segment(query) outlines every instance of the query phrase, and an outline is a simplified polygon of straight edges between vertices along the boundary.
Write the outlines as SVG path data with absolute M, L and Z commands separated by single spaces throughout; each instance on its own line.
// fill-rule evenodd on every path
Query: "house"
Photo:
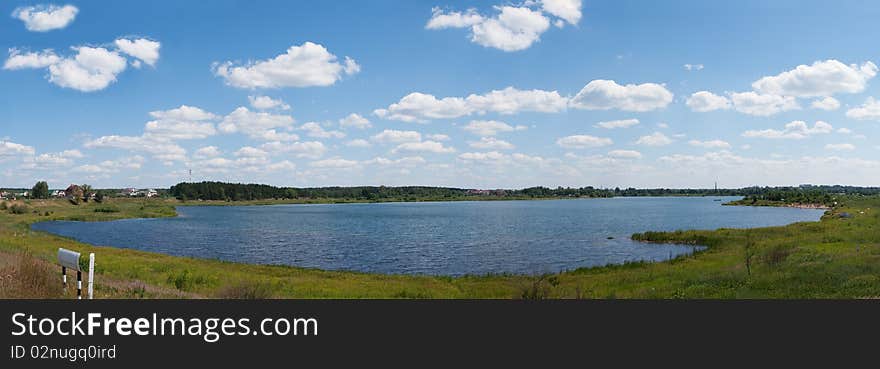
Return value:
M 63 190 L 56 190 L 52 192 L 51 196 L 57 198 L 62 198 L 66 197 L 66 192 Z
M 77 185 L 73 184 L 71 184 L 64 192 L 67 198 L 74 198 L 78 199 L 83 197 L 83 193 L 84 193 L 81 187 Z
M 0 192 L 0 200 L 4 200 L 9 199 L 13 196 L 12 195 L 10 192 L 9 192 L 4 191 Z
M 122 190 L 120 194 L 123 196 L 127 196 L 132 197 L 136 196 L 138 192 L 135 188 L 126 188 Z
M 136 192 L 133 196 L 144 197 L 150 198 L 158 196 L 158 192 L 156 190 L 152 189 L 143 189 L 145 190 L 140 190 Z

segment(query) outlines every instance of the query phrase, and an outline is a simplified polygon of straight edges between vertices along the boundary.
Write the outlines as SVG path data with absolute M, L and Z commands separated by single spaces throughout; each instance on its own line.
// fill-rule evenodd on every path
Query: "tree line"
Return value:
M 412 186 L 391 187 L 385 186 L 325 187 L 300 188 L 292 187 L 277 187 L 268 185 L 215 182 L 205 182 L 191 183 L 186 182 L 172 186 L 169 191 L 172 196 L 181 200 L 210 200 L 237 201 L 279 199 L 329 199 L 375 201 L 396 200 L 400 201 L 445 200 L 468 198 L 533 198 L 598 197 L 643 196 L 741 196 L 763 200 L 814 203 L 830 201 L 832 194 L 851 194 L 869 195 L 880 194 L 880 187 L 831 186 L 773 187 L 751 187 L 736 189 L 681 189 L 661 188 L 647 189 L 625 188 L 603 189 L 590 186 L 577 188 L 571 187 L 559 187 L 553 188 L 540 186 L 521 189 L 478 190 L 446 187 Z

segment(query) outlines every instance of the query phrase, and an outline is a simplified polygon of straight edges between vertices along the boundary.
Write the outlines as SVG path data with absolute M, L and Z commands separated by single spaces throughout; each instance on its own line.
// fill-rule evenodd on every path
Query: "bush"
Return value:
M 268 283 L 255 281 L 241 281 L 234 284 L 227 285 L 220 290 L 217 295 L 218 298 L 229 299 L 267 299 L 272 298 L 274 294 L 272 286 Z
M 10 212 L 13 214 L 21 215 L 22 214 L 26 214 L 29 210 L 27 206 L 22 204 L 13 204 L 10 208 Z
M 764 260 L 767 265 L 773 267 L 779 266 L 782 263 L 789 257 L 792 252 L 791 248 L 782 245 L 778 245 L 773 247 L 764 254 Z
M 105 213 L 116 213 L 121 211 L 116 207 L 108 206 L 104 206 L 102 207 L 98 207 L 94 209 L 94 212 Z
M 0 210 L 7 210 L 8 208 L 8 206 L 6 202 L 4 201 L 2 202 L 0 202 Z
M 23 253 L 12 256 L 13 260 L 11 267 L 0 270 L 0 298 L 23 298 L 28 299 L 57 298 L 61 296 L 61 280 L 58 272 L 28 253 Z M 0 257 L 9 256 L 0 253 Z

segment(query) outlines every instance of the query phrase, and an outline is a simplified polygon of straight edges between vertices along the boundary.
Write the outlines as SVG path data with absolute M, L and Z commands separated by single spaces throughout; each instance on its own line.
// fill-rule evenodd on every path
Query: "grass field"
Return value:
M 819 222 L 798 223 L 786 226 L 743 230 L 725 229 L 710 231 L 650 232 L 633 235 L 634 239 L 649 242 L 668 242 L 706 245 L 707 249 L 694 255 L 657 263 L 632 263 L 624 265 L 580 269 L 546 276 L 503 275 L 448 277 L 386 275 L 325 271 L 283 266 L 252 265 L 211 260 L 178 257 L 118 248 L 90 246 L 65 238 L 30 230 L 30 223 L 47 220 L 97 221 L 138 217 L 162 217 L 174 215 L 175 200 L 111 199 L 99 205 L 93 202 L 73 205 L 63 200 L 37 200 L 0 203 L 0 298 L 53 298 L 70 297 L 61 291 L 60 269 L 53 264 L 58 246 L 97 256 L 96 298 L 521 298 L 532 299 L 557 298 L 880 298 L 880 197 L 854 197 L 845 199 Z M 202 205 L 222 203 L 198 202 Z

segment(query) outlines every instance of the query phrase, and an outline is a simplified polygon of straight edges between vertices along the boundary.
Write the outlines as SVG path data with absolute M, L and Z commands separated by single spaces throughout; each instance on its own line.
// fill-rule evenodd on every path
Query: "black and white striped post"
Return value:
M 80 259 L 80 253 L 62 248 L 58 248 L 58 261 L 62 268 L 63 284 L 66 291 L 67 285 L 67 268 L 77 271 L 77 299 L 82 299 L 82 271 L 79 263 Z M 94 253 L 90 254 L 89 271 L 89 299 L 93 297 Z

